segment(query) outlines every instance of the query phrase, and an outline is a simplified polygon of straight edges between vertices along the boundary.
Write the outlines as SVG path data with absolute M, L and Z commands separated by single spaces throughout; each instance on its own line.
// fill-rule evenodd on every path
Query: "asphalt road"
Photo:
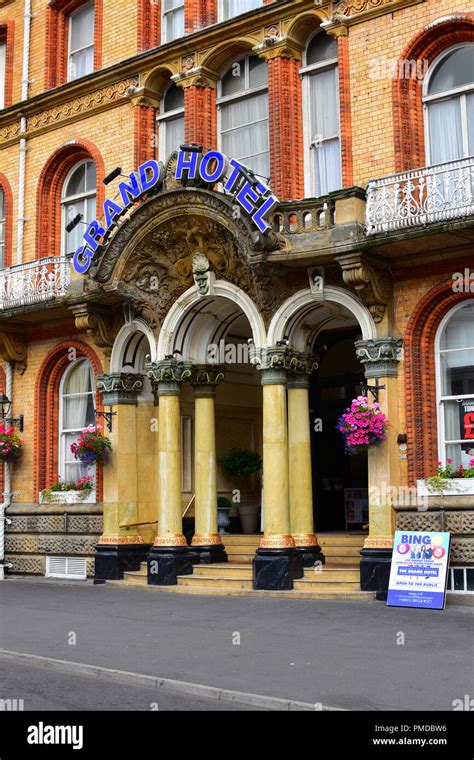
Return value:
M 10 579 L 0 584 L 0 648 L 222 688 L 348 709 L 371 710 L 453 710 L 453 700 L 474 695 L 474 607 L 448 606 L 445 611 L 387 608 L 382 602 L 342 602 L 183 596 L 137 589 Z
M 23 699 L 22 707 L 26 711 L 202 711 L 249 711 L 255 708 L 227 703 L 221 703 L 214 699 L 199 698 L 173 693 L 167 690 L 151 689 L 130 684 L 107 683 L 93 678 L 49 671 L 41 667 L 21 665 L 16 663 L 5 663 L 0 661 L 0 699 Z

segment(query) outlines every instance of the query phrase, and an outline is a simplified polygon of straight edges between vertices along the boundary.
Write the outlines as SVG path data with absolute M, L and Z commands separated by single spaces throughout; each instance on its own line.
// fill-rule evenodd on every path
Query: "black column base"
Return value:
M 318 563 L 325 564 L 325 557 L 320 546 L 316 545 L 317 546 L 300 547 L 296 547 L 297 552 L 302 556 L 303 567 L 313 567 Z
M 189 551 L 196 555 L 196 564 L 206 565 L 211 564 L 228 562 L 228 556 L 225 550 L 225 546 L 222 544 L 215 545 L 191 546 Z
M 360 574 L 360 582 L 361 590 L 366 591 L 375 591 L 377 600 L 383 601 L 387 600 L 391 563 L 392 553 L 392 549 L 361 549 Z
M 152 546 L 147 558 L 147 581 L 148 585 L 164 586 L 173 585 L 177 585 L 177 575 L 183 575 L 192 574 L 193 570 L 193 562 L 190 547 L 160 547 Z
M 262 549 L 258 548 L 252 564 L 253 568 L 253 588 L 264 590 L 293 590 L 293 580 L 304 576 L 302 556 L 296 549 Z
M 121 580 L 125 571 L 136 571 L 140 569 L 141 563 L 145 561 L 150 548 L 150 544 L 98 544 L 95 548 L 95 563 L 94 584 L 100 584 L 104 583 L 108 580 Z

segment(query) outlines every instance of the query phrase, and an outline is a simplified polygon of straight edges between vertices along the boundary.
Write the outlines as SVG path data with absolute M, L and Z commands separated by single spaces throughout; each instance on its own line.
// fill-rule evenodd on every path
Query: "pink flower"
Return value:
M 452 458 L 448 458 L 447 461 L 448 464 L 450 464 L 454 461 L 453 460 Z

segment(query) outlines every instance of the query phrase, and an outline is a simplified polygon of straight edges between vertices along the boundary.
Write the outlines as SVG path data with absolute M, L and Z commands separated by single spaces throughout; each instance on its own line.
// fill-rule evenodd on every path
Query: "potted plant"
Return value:
M 388 436 L 389 421 L 376 402 L 371 404 L 366 396 L 359 396 L 352 401 L 350 407 L 346 409 L 338 421 L 337 427 L 344 437 L 346 452 L 350 455 L 355 455 L 366 451 L 372 446 L 381 444 Z
M 6 428 L 2 425 L 0 425 L 0 460 L 11 464 L 17 462 L 21 455 L 24 442 L 15 432 L 13 427 Z
M 94 487 L 94 480 L 92 476 L 85 476 L 73 482 L 63 481 L 59 475 L 49 486 L 40 492 L 40 503 L 66 503 L 71 504 L 85 502 L 91 502 L 95 500 Z
M 217 522 L 220 534 L 226 534 L 226 529 L 230 524 L 230 520 L 229 513 L 232 506 L 231 501 L 227 497 L 223 496 L 219 496 L 217 499 Z
M 444 466 L 442 462 L 438 462 L 437 474 L 422 480 L 417 480 L 417 488 L 419 496 L 431 496 L 435 495 L 444 496 L 456 495 L 460 496 L 465 495 L 474 495 L 474 458 L 470 459 L 468 467 L 460 465 L 456 468 L 453 467 L 453 460 L 448 458 Z
M 93 465 L 100 461 L 103 462 L 108 462 L 108 454 L 111 449 L 111 442 L 109 438 L 103 435 L 102 431 L 98 426 L 90 425 L 82 431 L 79 439 L 71 444 L 70 449 L 75 458 L 88 465 Z
M 221 465 L 225 474 L 229 477 L 241 480 L 247 479 L 254 473 L 258 471 L 262 468 L 262 460 L 260 456 L 257 452 L 245 449 L 233 448 L 224 456 L 217 460 Z M 246 492 L 240 487 L 241 496 L 237 509 L 241 524 L 242 530 L 244 534 L 252 534 L 257 532 L 259 528 L 260 505 L 246 504 Z

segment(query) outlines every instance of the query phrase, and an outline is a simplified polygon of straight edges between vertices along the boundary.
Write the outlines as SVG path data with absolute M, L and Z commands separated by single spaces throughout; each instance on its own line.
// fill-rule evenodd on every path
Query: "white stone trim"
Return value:
M 157 352 L 156 341 L 152 331 L 146 321 L 140 318 L 135 318 L 129 323 L 124 325 L 117 334 L 111 354 L 110 365 L 110 373 L 115 373 L 122 372 L 123 360 L 123 354 L 127 344 L 128 339 L 134 334 L 138 332 L 142 333 L 147 337 L 149 344 L 151 361 L 156 361 Z

